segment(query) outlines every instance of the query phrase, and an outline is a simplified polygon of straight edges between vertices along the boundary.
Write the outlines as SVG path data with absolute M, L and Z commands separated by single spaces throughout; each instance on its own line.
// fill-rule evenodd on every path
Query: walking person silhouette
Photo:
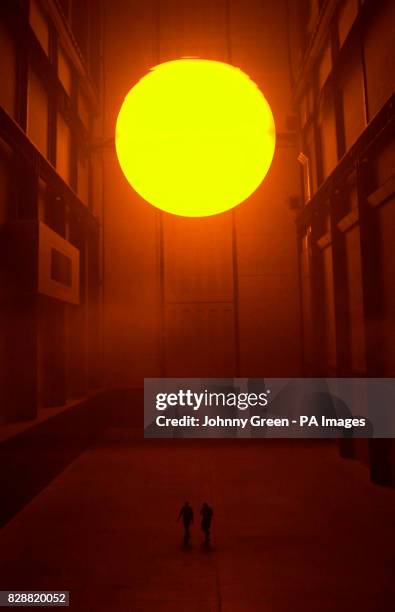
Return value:
M 178 523 L 182 519 L 184 527 L 184 546 L 187 547 L 189 546 L 190 538 L 190 525 L 193 524 L 193 510 L 191 506 L 187 500 L 180 510 L 177 520 Z
M 213 515 L 213 509 L 209 506 L 207 502 L 204 502 L 200 511 L 201 517 L 201 528 L 205 535 L 204 546 L 207 550 L 210 545 L 210 535 L 211 523 Z

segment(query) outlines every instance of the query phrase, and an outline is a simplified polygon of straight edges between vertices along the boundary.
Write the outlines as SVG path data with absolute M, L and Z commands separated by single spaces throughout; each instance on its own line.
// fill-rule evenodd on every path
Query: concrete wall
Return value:
M 296 243 L 293 214 L 288 207 L 289 196 L 299 195 L 299 179 L 295 149 L 279 147 L 265 182 L 249 200 L 238 207 L 235 214 L 239 300 L 235 291 L 234 274 L 232 215 L 228 214 L 194 222 L 181 218 L 162 216 L 133 192 L 122 175 L 113 150 L 106 151 L 104 160 L 105 220 L 105 348 L 108 384 L 117 387 L 141 386 L 143 377 L 164 372 L 168 375 L 237 375 L 237 346 L 240 352 L 240 374 L 247 376 L 299 374 L 299 320 Z M 117 0 L 109 7 L 106 3 L 104 56 L 105 64 L 105 137 L 113 136 L 117 113 L 127 92 L 157 62 L 188 55 L 229 61 L 247 72 L 263 91 L 273 109 L 277 130 L 284 133 L 291 110 L 287 51 L 285 2 L 207 0 L 147 2 Z M 165 344 L 161 344 L 161 301 L 159 223 L 163 230 L 164 274 L 164 328 Z M 176 308 L 173 289 L 182 287 L 183 306 Z M 212 296 L 223 296 L 222 307 L 211 306 Z M 215 236 L 215 248 L 205 246 L 206 235 Z M 239 310 L 239 337 L 234 319 Z M 175 273 L 173 261 L 183 261 Z M 191 286 L 191 277 L 195 277 L 196 287 Z M 176 238 L 181 235 L 189 237 L 181 241 Z

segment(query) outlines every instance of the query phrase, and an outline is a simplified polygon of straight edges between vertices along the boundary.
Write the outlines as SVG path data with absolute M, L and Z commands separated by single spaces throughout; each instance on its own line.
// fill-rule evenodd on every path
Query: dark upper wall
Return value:
M 301 149 L 308 159 L 304 167 L 306 205 L 299 218 L 300 243 L 303 254 L 302 263 L 305 365 L 308 371 L 328 371 L 342 375 L 367 375 L 392 376 L 395 370 L 394 313 L 395 294 L 390 262 L 394 260 L 394 244 L 390 236 L 394 226 L 394 112 L 395 4 L 389 0 L 381 1 L 333 0 L 322 5 L 320 14 L 317 0 L 306 3 L 290 2 L 290 37 L 293 62 L 294 90 L 299 118 Z M 301 9 L 310 4 L 310 20 L 299 20 Z
M 90 145 L 94 138 L 93 118 L 99 107 L 97 69 L 101 58 L 94 48 L 100 41 L 100 0 L 95 1 L 95 15 L 79 6 L 79 15 L 87 26 L 78 33 L 78 45 L 72 34 L 78 7 L 75 1 L 71 13 L 61 13 L 58 3 L 38 0 L 20 1 L 4 0 L 0 4 L 0 244 L 1 252 L 0 299 L 0 422 L 34 418 L 39 408 L 64 404 L 68 398 L 83 395 L 91 388 L 101 384 L 100 359 L 100 195 L 92 186 L 91 176 L 97 169 L 97 158 L 90 155 Z M 70 277 L 59 277 L 59 264 L 52 264 L 56 245 L 62 245 L 64 263 L 70 267 Z M 70 253 L 76 254 L 76 248 L 80 253 L 80 266 L 71 264 Z M 64 290 L 71 285 L 75 291 L 74 300 L 68 300 Z

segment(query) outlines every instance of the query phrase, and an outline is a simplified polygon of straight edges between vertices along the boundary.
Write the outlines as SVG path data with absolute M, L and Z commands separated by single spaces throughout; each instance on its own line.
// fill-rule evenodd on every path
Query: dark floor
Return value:
M 369 484 L 367 470 L 360 463 L 339 459 L 335 446 L 322 442 L 255 441 L 251 440 L 198 442 L 189 440 L 137 440 L 132 432 L 107 430 L 98 444 L 85 451 L 4 527 L 0 534 L 0 589 L 70 589 L 71 609 L 84 611 L 233 612 L 298 612 L 389 611 L 395 609 L 395 491 Z M 188 497 L 197 511 L 202 499 L 214 505 L 213 551 L 204 552 L 198 521 L 193 530 L 192 547 L 188 552 L 181 549 L 182 530 L 176 519 L 180 505 Z

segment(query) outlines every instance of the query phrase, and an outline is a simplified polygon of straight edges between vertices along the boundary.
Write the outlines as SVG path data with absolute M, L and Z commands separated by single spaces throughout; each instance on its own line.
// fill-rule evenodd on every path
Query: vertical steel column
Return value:
M 236 215 L 234 207 L 231 212 L 232 218 L 232 255 L 233 277 L 233 294 L 234 316 L 235 351 L 235 368 L 234 377 L 240 377 L 240 339 L 239 294 L 238 261 L 238 247 L 237 238 Z M 231 30 L 231 0 L 225 0 L 226 37 L 227 57 L 229 64 L 232 64 Z
M 166 372 L 166 337 L 165 318 L 166 314 L 165 310 L 166 306 L 165 301 L 165 264 L 164 241 L 164 213 L 159 210 L 156 213 L 157 217 L 158 235 L 158 255 L 159 277 L 160 307 L 159 318 L 160 316 L 159 327 L 159 331 L 160 337 L 159 341 L 160 361 L 160 375 L 165 378 Z M 155 52 L 157 65 L 161 62 L 161 43 L 160 39 L 161 33 L 161 0 L 156 0 L 154 7 L 156 19 L 155 26 L 156 48 Z

